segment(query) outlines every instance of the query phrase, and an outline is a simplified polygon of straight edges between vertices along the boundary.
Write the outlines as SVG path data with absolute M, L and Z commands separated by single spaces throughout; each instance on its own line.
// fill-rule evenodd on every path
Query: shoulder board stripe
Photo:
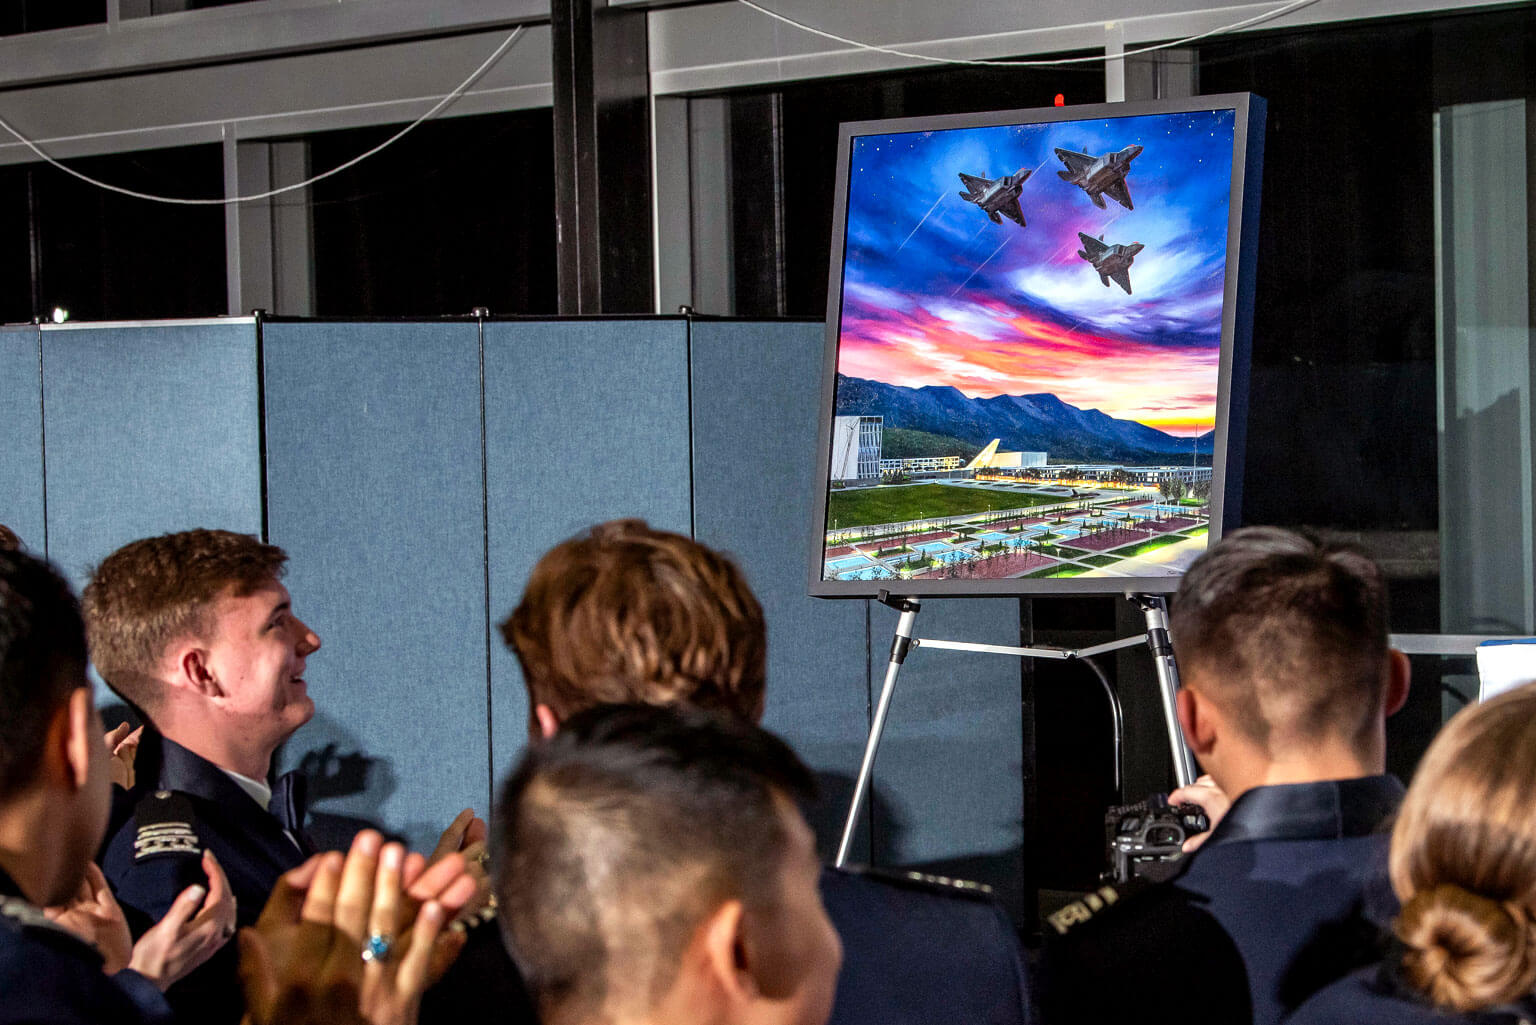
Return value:
M 1074 926 L 1090 920 L 1095 914 L 1118 902 L 1120 895 L 1114 887 L 1104 886 L 1096 891 L 1088 893 L 1081 899 L 1070 903 L 1048 916 L 1048 920 L 1058 934 L 1065 934 Z
M 141 861 L 153 857 L 171 854 L 201 854 L 201 845 L 196 834 L 187 823 L 162 823 L 140 827 L 134 841 L 135 861 Z

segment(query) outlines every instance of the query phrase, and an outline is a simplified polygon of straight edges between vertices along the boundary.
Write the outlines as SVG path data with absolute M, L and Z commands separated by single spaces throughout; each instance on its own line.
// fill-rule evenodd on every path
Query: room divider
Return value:
M 528 738 L 524 687 L 495 627 L 517 603 L 530 567 L 548 547 L 598 521 L 632 515 L 730 552 L 744 568 L 766 610 L 770 635 L 767 725 L 788 739 L 824 779 L 824 801 L 812 814 L 825 847 L 833 845 L 870 721 L 871 666 L 883 667 L 893 612 L 863 600 L 829 601 L 806 597 L 823 347 L 823 326 L 806 322 L 637 317 L 391 321 L 248 319 L 0 328 L 0 519 L 80 584 L 95 561 L 132 538 L 205 525 L 261 534 L 291 554 L 287 579 L 298 612 L 324 640 L 306 674 L 319 711 L 281 756 L 311 773 L 317 827 L 338 836 L 368 821 L 425 846 L 462 806 L 488 812 L 496 784 Z M 1021 864 L 1023 781 L 1019 665 L 1002 659 L 909 662 L 875 775 L 876 797 L 853 860 L 963 868 L 1016 898 Z M 1018 602 L 988 599 L 925 602 L 926 632 L 1017 643 Z

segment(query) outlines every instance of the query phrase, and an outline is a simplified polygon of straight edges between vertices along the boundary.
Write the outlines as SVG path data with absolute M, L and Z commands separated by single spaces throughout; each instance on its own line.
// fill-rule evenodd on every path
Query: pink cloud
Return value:
M 872 310 L 865 317 L 858 308 L 845 308 L 840 341 L 839 373 L 905 386 L 949 385 L 972 397 L 1050 392 L 1071 405 L 1149 424 L 1176 435 L 1193 436 L 1213 428 L 1219 353 L 1217 349 L 1169 347 L 1099 335 L 1081 327 L 1071 330 L 993 300 L 975 303 L 976 315 L 997 324 L 1004 337 L 978 338 L 918 307 L 906 311 Z

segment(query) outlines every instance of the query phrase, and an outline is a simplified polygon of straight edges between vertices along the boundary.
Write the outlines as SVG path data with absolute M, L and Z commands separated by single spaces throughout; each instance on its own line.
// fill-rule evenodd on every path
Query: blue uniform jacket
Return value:
M 1536 1021 L 1536 997 L 1528 998 L 1518 1004 L 1462 1014 L 1438 1010 L 1402 982 L 1391 965 L 1386 963 L 1359 970 L 1324 988 L 1305 1003 L 1287 1020 L 1287 1025 L 1464 1025 L 1518 1025 L 1522 1022 Z
M 1389 835 L 1382 829 L 1402 799 L 1402 785 L 1389 775 L 1355 779 L 1260 787 L 1244 792 L 1178 877 L 1164 884 L 1120 892 L 1108 888 L 1050 917 L 1044 960 L 1046 994 L 1044 1019 L 1050 1022 L 1107 1021 L 1136 1012 L 1146 994 L 1162 993 L 1161 1007 L 1179 1020 L 1274 1025 L 1319 989 L 1378 954 L 1379 927 L 1397 911 L 1385 873 Z
M 103 846 L 102 868 L 137 933 L 161 918 L 186 886 L 207 883 L 201 867 L 201 850 L 211 849 L 220 862 L 236 898 L 238 926 L 254 925 L 280 874 L 301 864 L 306 855 L 272 814 L 260 806 L 218 767 L 173 741 L 147 733 L 139 753 L 141 782 L 129 796 L 133 814 L 118 824 Z M 230 941 L 206 963 L 170 989 L 167 995 L 179 1018 L 204 1025 L 237 1025 L 244 1010 L 237 972 L 237 945 Z M 173 824 L 149 821 L 158 801 L 168 798 L 180 794 L 190 815 L 178 816 Z
M 12 879 L 0 869 L 0 1025 L 166 1025 L 173 1020 L 167 1003 L 151 983 L 129 969 L 110 977 L 104 974 L 101 955 L 74 935 L 48 921 L 37 908 L 26 902 Z
M 1001 907 L 989 897 L 916 880 L 857 874 L 829 868 L 822 872 L 820 895 L 845 948 L 830 1025 L 1026 1025 L 1030 1020 L 1031 998 L 1016 933 Z

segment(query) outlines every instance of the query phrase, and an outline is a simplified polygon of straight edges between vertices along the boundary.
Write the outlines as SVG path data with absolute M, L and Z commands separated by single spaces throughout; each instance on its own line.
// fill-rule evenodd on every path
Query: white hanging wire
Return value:
M 440 112 L 460 97 L 506 53 L 525 31 L 525 26 L 517 26 L 487 59 L 458 86 L 438 101 L 433 107 L 383 142 L 337 166 L 300 182 L 248 195 L 219 198 L 187 198 L 164 196 L 137 191 L 101 181 L 66 165 L 50 155 L 0 116 L 0 126 L 45 162 L 86 183 L 111 192 L 148 201 L 179 205 L 198 206 L 226 205 L 266 199 L 305 188 L 348 169 L 385 149 Z
M 1145 54 L 1164 49 L 1179 47 L 1211 37 L 1241 30 L 1281 17 L 1317 3 L 1322 0 L 1293 0 L 1279 7 L 1231 24 L 1169 42 L 1150 45 L 1116 54 L 1100 54 L 1071 58 L 1032 60 L 991 60 L 941 57 L 863 42 L 809 25 L 772 10 L 752 0 L 736 0 L 741 4 L 764 15 L 808 33 L 860 49 L 910 59 L 941 64 L 1018 68 L 1029 67 L 1047 67 L 1072 64 L 1100 62 Z

